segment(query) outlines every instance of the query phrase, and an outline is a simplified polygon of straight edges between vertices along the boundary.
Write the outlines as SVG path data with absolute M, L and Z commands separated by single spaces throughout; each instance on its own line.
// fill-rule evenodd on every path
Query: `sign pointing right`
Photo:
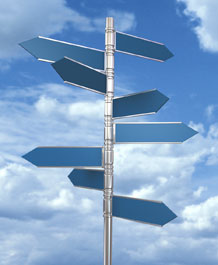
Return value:
M 125 117 L 136 116 L 155 113 L 167 102 L 169 98 L 155 89 L 153 90 L 146 91 L 144 92 L 136 93 L 120 97 L 114 98 L 113 103 L 113 118 L 120 118 Z
M 198 133 L 197 132 L 181 122 L 168 122 L 147 123 L 143 122 L 139 123 L 130 122 L 128 123 L 118 123 L 114 124 L 114 133 L 115 135 L 114 139 L 115 143 L 173 143 L 181 143 L 193 136 Z
M 114 217 L 118 217 L 130 220 L 135 221 L 141 222 L 154 225 L 162 226 L 169 222 L 177 217 L 163 202 L 157 201 L 145 200 L 128 197 L 120 196 L 113 196 L 112 201 L 112 214 Z
M 173 55 L 164 44 L 145 39 L 134 36 L 120 32 L 116 32 L 116 51 L 126 53 L 131 55 L 135 55 L 141 57 L 158 61 L 162 62 L 165 61 L 173 56 Z

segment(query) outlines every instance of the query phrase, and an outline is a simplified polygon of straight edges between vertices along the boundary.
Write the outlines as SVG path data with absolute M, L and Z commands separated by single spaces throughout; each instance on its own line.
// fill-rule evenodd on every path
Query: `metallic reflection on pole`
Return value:
M 114 21 L 112 17 L 106 17 L 105 42 L 105 51 L 106 49 L 105 58 L 105 67 L 107 78 L 107 83 L 106 81 L 107 89 L 105 99 L 105 109 L 104 120 L 105 124 L 104 131 L 104 153 L 105 151 L 104 160 L 104 166 L 105 170 L 104 179 L 104 200 L 103 204 L 104 218 L 104 265 L 112 265 L 112 207 L 113 185 L 113 162 L 114 158 L 113 139 L 113 121 L 112 117 L 113 113 L 113 107 L 114 85 L 114 60 L 115 42 L 115 38 Z

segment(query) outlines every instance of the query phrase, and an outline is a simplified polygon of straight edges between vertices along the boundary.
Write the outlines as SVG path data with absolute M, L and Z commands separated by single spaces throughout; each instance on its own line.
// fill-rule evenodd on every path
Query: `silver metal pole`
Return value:
M 115 38 L 114 21 L 112 17 L 106 17 L 105 42 L 105 51 L 106 49 L 105 58 L 105 64 L 107 79 L 107 92 L 105 98 L 105 105 L 104 120 L 105 124 L 104 131 L 104 167 L 105 171 L 104 176 L 104 200 L 103 204 L 104 218 L 104 265 L 112 265 L 112 207 L 113 185 L 113 162 L 114 158 L 113 137 L 113 122 L 112 117 L 114 89 L 114 58 L 115 42 Z

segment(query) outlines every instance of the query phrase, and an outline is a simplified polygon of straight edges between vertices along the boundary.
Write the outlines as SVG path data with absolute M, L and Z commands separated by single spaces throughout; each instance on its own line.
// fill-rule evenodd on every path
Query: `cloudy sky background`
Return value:
M 103 263 L 103 240 L 102 193 L 98 191 L 74 188 L 67 177 L 71 169 L 39 169 L 26 162 L 21 156 L 38 146 L 103 146 L 103 122 L 104 96 L 65 84 L 49 64 L 38 61 L 23 50 L 17 43 L 40 35 L 104 50 L 105 16 L 114 16 L 117 30 L 164 43 L 176 55 L 165 63 L 160 63 L 122 54 L 115 54 L 115 96 L 157 88 L 171 99 L 156 115 L 137 118 L 125 119 L 125 121 L 181 121 L 199 131 L 198 135 L 180 145 L 115 145 L 114 193 L 146 199 L 161 200 L 178 215 L 177 219 L 161 228 L 113 218 L 113 264 L 186 265 L 214 265 L 218 263 L 218 125 L 217 117 L 218 111 L 217 73 L 218 67 L 218 22 L 217 18 L 218 2 L 214 0 L 130 1 L 119 0 L 110 2 L 99 0 L 88 1 L 40 0 L 0 1 L 0 78 L 0 144 L 0 265 L 56 265 L 83 264 L 90 265 Z

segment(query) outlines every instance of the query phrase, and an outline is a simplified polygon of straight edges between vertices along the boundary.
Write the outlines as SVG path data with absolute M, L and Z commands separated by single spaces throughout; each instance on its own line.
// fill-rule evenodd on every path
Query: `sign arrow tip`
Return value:
M 80 169 L 74 169 L 68 176 L 68 177 L 74 186 L 79 187 L 87 188 L 91 189 L 102 190 L 104 189 L 104 170 L 98 170 Z
M 183 124 L 184 128 L 186 131 L 186 137 L 184 137 L 184 141 L 185 141 L 190 138 L 197 134 L 198 134 L 198 132 L 185 124 Z
M 140 222 L 148 224 L 160 226 L 162 227 L 163 226 L 177 217 L 178 216 L 163 203 L 164 202 L 158 201 L 154 201 L 135 198 L 130 197 L 120 196 L 113 195 L 113 203 L 112 212 L 113 210 L 112 216 Z
M 33 53 L 34 49 L 34 46 L 38 38 L 38 37 L 34 38 L 26 41 L 24 41 L 18 44 L 20 46 L 23 48 L 29 53 L 37 59 L 38 59 L 38 58 L 34 52 Z
M 36 149 L 36 148 L 31 151 L 23 155 L 22 158 L 23 158 L 27 161 L 33 164 L 34 165 L 36 165 L 33 160 L 33 153 Z
M 165 46 L 168 51 L 168 55 L 165 60 L 165 61 L 173 57 L 175 55 Z
M 170 222 L 178 217 L 173 211 L 168 208 L 170 207 L 167 207 L 163 202 L 164 207 L 166 207 L 168 209 L 169 213 L 168 220 L 166 219 L 164 223 L 161 224 L 162 227 L 166 224 Z

